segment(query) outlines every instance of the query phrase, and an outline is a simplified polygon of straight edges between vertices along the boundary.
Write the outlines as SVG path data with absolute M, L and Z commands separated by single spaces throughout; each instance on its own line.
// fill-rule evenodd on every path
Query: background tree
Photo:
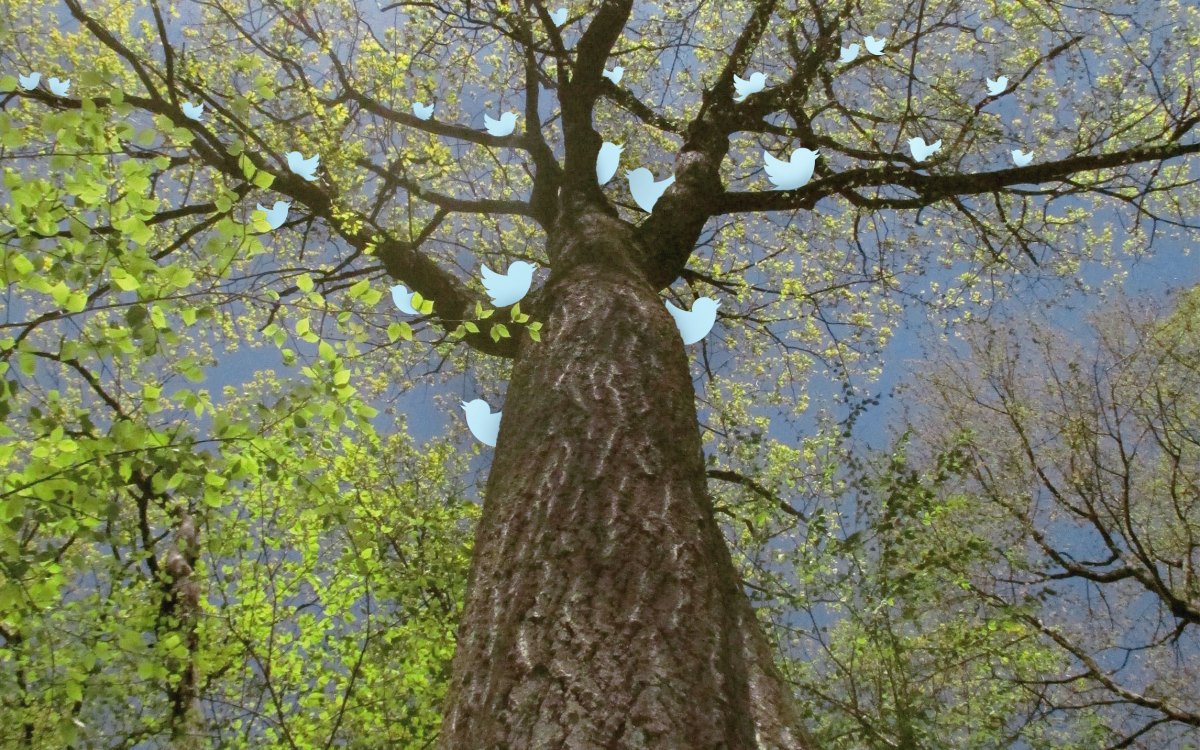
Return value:
M 922 272 L 948 266 L 930 282 L 933 311 L 962 317 L 1018 279 L 1073 277 L 1085 261 L 1111 259 L 1107 218 L 1130 218 L 1119 238 L 1135 250 L 1187 227 L 1196 203 L 1184 157 L 1198 150 L 1186 38 L 1199 26 L 1193 6 L 1162 4 L 1117 11 L 1053 3 L 742 3 L 642 6 L 616 1 L 573 4 L 560 27 L 541 3 L 290 3 L 65 3 L 8 3 L 2 57 L 9 69 L 73 79 L 65 97 L 7 78 L 0 142 L 6 150 L 5 272 L 12 295 L 3 346 L 7 463 L 3 655 L 15 666 L 12 705 L 25 744 L 199 737 L 221 744 L 371 744 L 381 723 L 393 744 L 429 742 L 428 694 L 397 692 L 374 648 L 418 654 L 404 674 L 435 680 L 456 591 L 461 516 L 447 455 L 399 475 L 373 439 L 376 408 L 421 377 L 433 382 L 471 366 L 490 402 L 508 381 L 439 741 L 446 747 L 517 746 L 798 747 L 803 730 L 742 587 L 709 499 L 756 529 L 750 543 L 763 549 L 806 514 L 785 502 L 805 469 L 819 470 L 830 435 L 779 436 L 809 408 L 809 378 L 820 373 L 855 384 L 870 374 Z M 688 359 L 658 292 L 687 288 L 725 301 L 715 334 L 700 349 L 702 436 Z M 476 304 L 475 267 L 485 256 L 494 269 L 524 258 L 551 270 L 504 326 Z M 601 141 L 623 143 L 623 163 L 677 178 L 648 216 L 594 176 Z M 181 383 L 258 346 L 299 372 L 285 383 L 261 374 L 217 398 Z M 810 184 L 773 192 L 758 174 L 764 149 L 785 156 L 800 145 L 822 150 Z M 385 589 L 391 620 L 349 628 L 378 610 L 376 590 L 339 581 L 399 564 L 410 585 Z M 413 324 L 380 298 L 397 281 L 434 303 Z M 290 220 L 274 233 L 251 211 L 256 199 L 292 201 Z M 520 110 L 519 131 L 499 138 L 480 131 L 482 111 Z M 839 64 L 840 48 L 871 34 L 888 39 L 886 53 Z M 284 152 L 320 153 L 320 179 L 311 183 L 285 169 Z M 771 85 L 735 104 L 733 75 L 765 70 Z M 918 135 L 943 147 L 918 164 L 902 144 Z M 792 477 L 754 475 L 780 455 L 796 455 Z M 63 626 L 56 606 L 86 597 L 76 629 Z M 1003 94 L 988 95 L 982 81 L 1002 69 L 1011 79 Z M 409 114 L 413 100 L 437 102 L 432 120 Z M 1008 150 L 1033 150 L 1031 166 L 1010 167 Z M 64 669 L 53 659 L 66 641 L 78 647 Z M 183 114 L 187 102 L 207 107 L 200 122 Z M 620 84 L 601 75 L 616 63 L 626 71 Z
M 968 358 L 947 357 L 924 379 L 930 411 L 920 430 L 932 446 L 956 445 L 969 461 L 962 481 L 950 485 L 972 499 L 971 525 L 995 549 L 986 565 L 958 565 L 977 601 L 993 613 L 1004 613 L 1058 654 L 1063 666 L 1023 680 L 1046 707 L 1074 721 L 1077 714 L 1094 718 L 1099 730 L 1094 747 L 1171 747 L 1194 736 L 1200 723 L 1197 688 L 1195 614 L 1200 601 L 1193 572 L 1197 553 L 1200 400 L 1200 292 L 1179 293 L 1170 311 L 1164 304 L 1134 303 L 1124 297 L 1108 300 L 1083 344 L 1046 325 L 1018 322 L 980 327 L 969 340 Z
M 981 606 L 970 590 L 971 571 L 987 568 L 998 554 L 979 518 L 979 498 L 961 490 L 967 455 L 956 446 L 927 460 L 908 456 L 909 435 L 900 437 L 890 454 L 881 451 L 866 462 L 851 461 L 841 504 L 842 514 L 810 518 L 810 528 L 838 527 L 839 534 L 808 534 L 801 558 L 807 575 L 790 585 L 781 580 L 776 586 L 787 614 L 780 627 L 799 648 L 786 673 L 816 715 L 814 735 L 820 748 L 998 748 L 1023 747 L 1090 748 L 1100 742 L 1085 719 L 1062 720 L 1026 684 L 1060 673 L 1066 662 L 1012 611 Z

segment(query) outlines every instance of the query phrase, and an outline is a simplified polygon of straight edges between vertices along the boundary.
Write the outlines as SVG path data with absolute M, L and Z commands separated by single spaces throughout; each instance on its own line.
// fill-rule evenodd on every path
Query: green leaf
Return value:
M 404 321 L 391 323 L 388 327 L 389 342 L 394 342 L 399 338 L 403 338 L 408 341 L 413 341 L 413 333 L 409 324 Z
M 18 276 L 24 276 L 33 271 L 34 267 L 33 263 L 20 253 L 15 251 L 8 256 L 14 269 Z
M 253 180 L 258 170 L 246 153 L 242 153 L 238 158 L 238 165 L 244 176 L 247 180 Z
M 69 312 L 75 313 L 84 310 L 87 304 L 88 295 L 82 291 L 73 291 L 63 304 L 64 309 Z

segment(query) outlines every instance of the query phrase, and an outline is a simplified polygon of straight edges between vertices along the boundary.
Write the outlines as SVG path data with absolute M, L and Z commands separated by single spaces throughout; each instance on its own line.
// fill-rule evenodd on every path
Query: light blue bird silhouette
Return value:
M 1001 76 L 995 80 L 988 78 L 986 80 L 986 87 L 990 96 L 998 96 L 1004 92 L 1008 86 L 1008 80 L 1007 76 Z
M 1034 154 L 1033 152 L 1026 153 L 1019 149 L 1015 149 L 1011 151 L 1011 156 L 1015 165 L 1019 167 L 1024 167 L 1029 165 L 1032 161 Z
M 618 168 L 620 156 L 623 150 L 623 146 L 609 142 L 604 142 L 598 152 L 596 168 L 598 183 L 604 185 L 609 182 L 616 173 Z
M 932 144 L 927 144 L 922 137 L 914 137 L 908 141 L 914 160 L 918 162 L 923 162 L 930 156 L 941 148 L 942 142 L 940 139 Z
M 431 103 L 426 105 L 420 102 L 414 102 L 412 105 L 413 114 L 419 119 L 424 120 L 429 120 L 433 114 L 434 108 L 434 104 Z
M 482 443 L 490 447 L 495 447 L 497 440 L 502 411 L 491 413 L 490 406 L 483 399 L 475 399 L 470 402 L 459 402 L 464 412 L 468 428 L 474 437 Z
M 549 14 L 552 21 L 557 27 L 561 27 L 566 21 L 568 17 L 568 11 L 566 7 L 561 7 Z
M 652 212 L 654 206 L 670 185 L 676 180 L 674 174 L 661 181 L 656 182 L 652 173 L 649 169 L 642 167 L 635 170 L 626 172 L 630 191 L 635 203 L 646 212 Z
M 765 170 L 768 178 L 775 186 L 775 190 L 789 190 L 801 188 L 810 181 L 814 171 L 816 159 L 819 155 L 819 151 L 805 148 L 799 148 L 793 151 L 789 161 L 785 162 L 763 151 Z
M 614 67 L 611 71 L 606 69 L 601 73 L 602 77 L 608 78 L 615 85 L 619 84 L 623 76 L 624 68 L 618 65 Z
M 753 72 L 749 79 L 743 79 L 734 74 L 734 85 L 737 96 L 733 98 L 735 102 L 739 102 L 743 101 L 752 94 L 760 92 L 765 88 L 766 76 L 763 72 Z
M 869 53 L 876 56 L 880 56 L 884 54 L 884 49 L 886 45 L 886 38 L 878 39 L 872 36 L 866 36 L 864 39 L 864 45 Z
M 411 303 L 413 293 L 409 292 L 405 285 L 400 284 L 390 287 L 393 302 L 400 311 L 410 315 L 416 315 L 420 312 L 415 309 Z
M 48 86 L 51 92 L 57 96 L 62 97 L 66 97 L 71 83 L 70 79 L 65 80 L 61 80 L 55 77 L 50 77 L 48 81 Z
M 290 207 L 290 202 L 276 201 L 271 209 L 267 209 L 260 203 L 256 203 L 256 210 L 264 212 L 266 220 L 272 230 L 276 230 L 286 221 Z
M 308 181 L 313 181 L 316 179 L 315 172 L 319 165 L 320 154 L 318 154 L 306 160 L 299 151 L 286 152 L 286 157 L 289 170 Z
M 28 91 L 35 89 L 39 83 L 41 75 L 39 72 L 32 72 L 28 75 L 18 75 L 18 82 L 22 89 Z
M 840 47 L 840 55 L 839 62 L 843 64 L 852 62 L 858 57 L 860 49 L 860 44 L 854 43 L 846 47 Z
M 534 265 L 523 261 L 515 261 L 509 266 L 507 274 L 499 274 L 488 268 L 485 264 L 481 264 L 482 283 L 494 307 L 505 307 L 519 302 L 529 292 L 535 267 Z
M 713 298 L 701 297 L 694 301 L 689 312 L 676 307 L 669 300 L 664 303 L 673 318 L 686 346 L 702 340 L 711 330 L 715 322 L 719 302 Z
M 204 104 L 195 105 L 189 102 L 184 102 L 181 106 L 181 110 L 186 117 L 195 121 L 201 121 L 204 111 Z
M 493 119 L 485 113 L 484 117 L 485 127 L 486 131 L 491 135 L 501 137 L 509 135 L 514 131 L 517 114 L 514 112 L 510 111 L 502 114 L 499 120 Z

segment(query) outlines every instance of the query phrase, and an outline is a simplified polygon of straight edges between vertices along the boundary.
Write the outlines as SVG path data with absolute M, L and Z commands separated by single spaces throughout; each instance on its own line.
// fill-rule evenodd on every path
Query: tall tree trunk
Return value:
M 709 500 L 688 358 L 678 331 L 643 269 L 653 252 L 637 246 L 629 225 L 601 213 L 587 213 L 558 230 L 550 248 L 552 275 L 535 304 L 544 340 L 522 344 L 508 389 L 481 520 L 441 739 L 443 749 L 468 750 L 567 748 L 793 749 L 806 746 L 763 635 L 739 582 Z

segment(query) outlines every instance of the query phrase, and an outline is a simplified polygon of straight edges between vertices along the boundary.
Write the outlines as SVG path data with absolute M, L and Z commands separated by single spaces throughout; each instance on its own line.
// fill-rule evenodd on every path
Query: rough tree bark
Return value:
M 788 691 L 775 670 L 767 643 L 738 579 L 708 496 L 693 388 L 684 344 L 646 271 L 662 259 L 640 244 L 631 226 L 603 212 L 586 210 L 572 218 L 560 218 L 550 246 L 551 276 L 535 302 L 544 333 L 542 342 L 524 341 L 515 362 L 486 493 L 441 739 L 442 748 L 688 748 L 805 748 Z

